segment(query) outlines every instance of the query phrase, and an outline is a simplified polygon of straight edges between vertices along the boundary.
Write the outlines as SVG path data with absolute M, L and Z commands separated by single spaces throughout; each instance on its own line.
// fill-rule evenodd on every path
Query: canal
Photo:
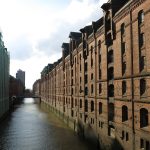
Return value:
M 37 100 L 36 99 L 28 98 L 29 99 L 24 99 L 22 103 L 15 106 L 14 110 L 10 114 L 5 120 L 0 123 L 0 150 L 94 150 L 97 148 L 95 148 L 84 140 L 80 138 L 69 128 L 58 118 L 52 113 L 43 105 L 39 104 Z

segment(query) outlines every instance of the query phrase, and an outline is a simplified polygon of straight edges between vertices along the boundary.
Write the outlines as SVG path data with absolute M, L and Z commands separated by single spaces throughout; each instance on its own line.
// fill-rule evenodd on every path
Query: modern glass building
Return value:
M 0 31 L 0 118 L 5 114 L 8 112 L 9 108 L 9 54 L 7 50 L 4 45 L 4 42 L 2 40 L 2 35 Z

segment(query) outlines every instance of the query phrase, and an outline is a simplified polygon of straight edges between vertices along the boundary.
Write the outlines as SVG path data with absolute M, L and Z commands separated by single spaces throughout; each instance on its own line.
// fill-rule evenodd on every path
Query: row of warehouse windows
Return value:
M 142 128 L 148 126 L 148 110 L 144 108 L 141 108 L 140 111 L 140 127 Z M 122 122 L 126 122 L 125 121 L 129 120 L 128 113 L 128 107 L 124 105 L 122 107 Z M 109 111 L 108 109 L 109 113 L 108 111 L 109 115 L 109 119 L 110 121 L 114 121 L 114 104 L 110 103 L 109 106 Z M 98 105 L 99 109 L 98 107 L 99 114 L 102 114 L 103 112 L 103 105 L 100 101 L 99 103 L 99 107 Z M 85 112 L 88 112 L 88 102 L 89 101 L 85 100 Z M 91 101 L 91 112 L 95 111 L 94 110 L 94 101 Z M 82 108 L 82 101 L 80 98 L 80 108 Z

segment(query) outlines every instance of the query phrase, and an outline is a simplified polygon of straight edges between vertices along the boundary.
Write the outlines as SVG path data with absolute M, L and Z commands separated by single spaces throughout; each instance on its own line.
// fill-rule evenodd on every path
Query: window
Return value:
M 101 41 L 99 39 L 98 44 L 98 49 L 100 55 L 101 45 Z
M 125 33 L 125 24 L 123 24 L 125 23 L 121 24 L 121 38 Z
M 82 57 L 80 53 L 80 61 Z
M 125 95 L 126 93 L 127 88 L 126 83 L 126 81 L 123 81 L 122 84 L 122 95 Z
M 109 103 L 108 108 L 108 112 L 109 114 L 108 115 L 109 121 L 114 121 L 114 104 L 113 103 Z
M 139 38 L 139 46 L 141 49 L 144 45 L 145 41 L 144 33 L 140 33 Z
M 75 106 L 77 106 L 77 99 L 75 99 Z
M 113 80 L 114 78 L 114 68 L 112 67 L 111 66 L 108 70 L 108 78 L 109 80 Z
M 91 56 L 93 53 L 93 46 L 91 46 Z
M 141 79 L 140 82 L 140 96 L 144 95 L 146 91 L 146 81 L 143 79 Z
M 82 78 L 80 76 L 80 83 L 81 85 Z
M 94 91 L 94 88 L 92 83 L 91 88 L 91 95 Z
M 86 61 L 85 66 L 85 71 L 86 73 L 88 69 L 88 65 Z
M 113 54 L 113 50 L 110 50 L 108 53 L 108 63 L 112 63 L 114 61 Z
M 140 60 L 140 71 L 143 71 L 145 67 L 146 61 L 146 57 L 144 56 L 142 56 Z
M 88 87 L 85 87 L 85 95 L 88 95 Z
M 102 86 L 100 82 L 99 87 L 99 94 L 103 93 L 102 92 Z
M 85 112 L 88 112 L 88 100 L 85 100 Z
M 80 72 L 82 71 L 81 67 L 82 68 L 80 63 Z
M 114 85 L 112 84 L 110 85 L 109 85 L 108 89 L 108 93 L 109 97 L 114 97 Z
M 126 50 L 126 44 L 127 43 L 123 42 L 122 41 L 121 46 L 122 55 L 124 55 L 124 54 Z
M 106 27 L 105 25 L 106 31 L 109 31 L 111 28 L 111 23 L 110 16 L 110 12 L 109 10 L 106 14 L 105 18 L 106 20 Z
M 142 128 L 148 126 L 148 110 L 144 108 L 143 108 L 141 109 L 140 110 L 140 127 Z
M 122 65 L 122 74 L 124 75 L 126 72 L 126 62 L 123 62 Z
M 93 72 L 91 75 L 91 80 L 93 80 Z
M 87 120 L 88 116 L 86 115 L 85 114 L 84 121 L 86 124 Z
M 101 69 L 99 69 L 99 79 L 101 79 Z
M 149 150 L 150 148 L 149 141 L 146 141 L 146 150 Z
M 72 97 L 71 102 L 71 106 L 73 109 L 74 105 L 74 102 Z
M 142 139 L 140 139 L 140 148 L 144 148 L 144 140 Z
M 126 141 L 130 140 L 129 139 L 129 135 L 127 131 L 126 133 Z
M 80 93 L 82 93 L 82 86 L 80 86 Z
M 128 107 L 124 105 L 123 107 L 122 105 L 122 122 L 129 120 L 128 119 Z
M 94 110 L 94 101 L 91 101 L 91 112 L 95 111 Z
M 99 54 L 99 66 L 101 62 L 101 54 Z
M 89 83 L 88 82 L 88 75 L 86 73 L 85 78 L 85 84 Z
M 99 114 L 102 114 L 102 104 L 103 103 L 99 102 Z
M 144 21 L 144 13 L 142 9 L 138 14 L 138 22 L 140 26 Z
M 80 108 L 82 108 L 82 99 L 80 99 Z
M 91 67 L 93 67 L 93 58 L 91 56 Z
M 71 111 L 71 115 L 73 118 L 74 114 L 74 111 L 72 109 Z

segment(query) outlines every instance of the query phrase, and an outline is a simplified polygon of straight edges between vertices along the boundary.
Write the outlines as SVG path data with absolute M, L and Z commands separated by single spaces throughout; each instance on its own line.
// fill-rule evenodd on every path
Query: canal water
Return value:
M 94 150 L 97 148 L 91 147 L 93 146 L 88 143 L 80 138 L 69 128 L 58 118 L 52 113 L 43 105 L 39 104 L 37 100 L 36 99 L 28 98 L 29 99 L 24 99 L 22 103 L 15 106 L 14 110 L 10 114 L 5 120 L 0 123 L 0 150 Z

